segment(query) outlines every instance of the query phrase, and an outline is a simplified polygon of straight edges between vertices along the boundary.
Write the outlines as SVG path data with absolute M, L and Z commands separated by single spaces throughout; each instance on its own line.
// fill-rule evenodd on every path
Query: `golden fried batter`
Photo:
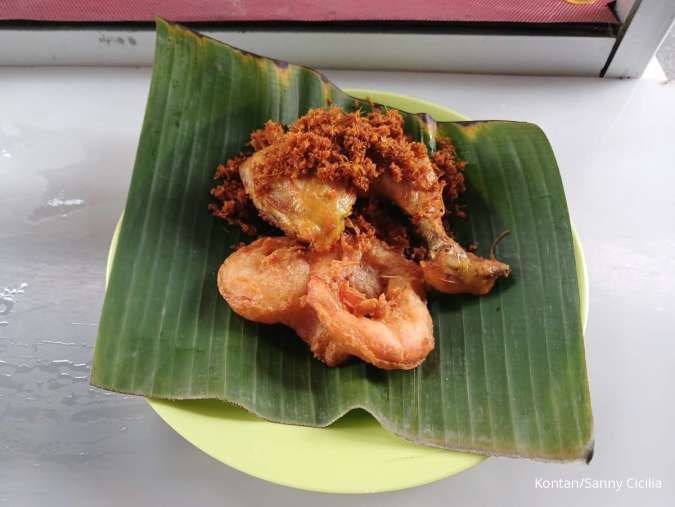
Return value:
M 309 346 L 316 357 L 330 366 L 337 366 L 353 355 L 383 369 L 408 369 L 417 366 L 434 347 L 432 321 L 424 299 L 423 279 L 419 266 L 401 256 L 376 238 L 346 233 L 331 252 L 308 251 L 302 244 L 288 238 L 261 238 L 233 253 L 222 265 L 218 274 L 219 291 L 234 311 L 247 319 L 267 324 L 282 323 L 292 327 Z
M 335 366 L 345 361 L 351 355 L 340 348 L 340 344 L 331 340 L 327 336 L 313 309 L 305 303 L 311 265 L 315 256 L 296 240 L 284 237 L 261 237 L 250 244 L 239 249 L 229 256 L 220 267 L 217 279 L 219 292 L 235 313 L 249 320 L 266 324 L 284 324 L 294 329 L 299 336 L 309 345 L 315 356 L 330 366 Z M 328 261 L 332 253 L 323 253 L 320 257 Z
M 340 344 L 343 350 L 382 369 L 410 369 L 419 365 L 434 348 L 434 341 L 432 320 L 425 300 L 422 274 L 418 265 L 399 254 L 376 238 L 362 236 L 342 247 L 343 251 L 341 258 L 317 265 L 311 272 L 308 287 L 307 303 L 314 309 L 326 333 L 332 340 Z
M 241 247 L 226 259 L 219 270 L 217 280 L 219 291 L 236 313 L 250 320 L 270 324 L 288 321 L 290 315 L 301 308 L 300 300 L 306 293 L 310 269 L 309 257 L 305 248 L 295 240 L 285 237 L 261 237 L 249 245 Z

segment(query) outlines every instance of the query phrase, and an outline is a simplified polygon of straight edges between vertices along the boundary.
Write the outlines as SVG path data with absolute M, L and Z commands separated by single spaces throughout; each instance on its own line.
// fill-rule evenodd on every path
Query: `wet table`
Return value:
M 251 505 L 328 506 L 466 505 L 496 503 L 503 505 L 668 505 L 675 496 L 675 408 L 671 389 L 675 379 L 675 222 L 675 85 L 653 80 L 613 81 L 585 78 L 551 78 L 337 71 L 327 73 L 338 85 L 399 92 L 438 102 L 476 119 L 517 119 L 539 123 L 549 135 L 560 165 L 573 219 L 584 243 L 590 274 L 590 313 L 586 345 L 595 420 L 596 452 L 592 464 L 555 465 L 508 459 L 491 459 L 467 472 L 430 485 L 396 493 L 351 497 L 324 495 L 288 489 L 247 476 L 217 462 L 191 446 L 164 424 L 142 399 L 103 392 L 87 385 L 103 292 L 105 263 L 110 238 L 125 201 L 149 83 L 150 69 L 80 68 L 1 68 L 0 73 L 0 505 L 22 506 Z M 546 489 L 547 480 L 581 479 L 583 488 Z M 593 488 L 594 480 L 622 480 L 620 488 Z

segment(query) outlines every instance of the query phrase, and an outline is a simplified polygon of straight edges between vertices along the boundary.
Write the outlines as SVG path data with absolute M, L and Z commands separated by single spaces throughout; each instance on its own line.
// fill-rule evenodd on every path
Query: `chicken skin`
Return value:
M 256 169 L 265 162 L 265 157 L 271 148 L 269 147 L 255 153 L 239 167 L 239 172 L 244 188 L 263 218 L 281 229 L 288 235 L 310 244 L 319 251 L 328 250 L 335 244 L 344 230 L 345 220 L 351 213 L 356 199 L 356 193 L 348 188 L 346 184 L 335 181 L 327 182 L 311 175 L 294 178 L 279 177 L 265 183 L 263 189 L 255 177 Z
M 374 184 L 377 192 L 391 200 L 411 219 L 421 237 L 425 240 L 428 252 L 428 258 L 420 263 L 427 283 L 438 291 L 451 294 L 466 293 L 481 295 L 489 293 L 498 278 L 508 276 L 510 272 L 509 266 L 495 259 L 486 259 L 465 251 L 446 231 L 442 221 L 445 210 L 442 194 L 442 188 L 431 166 L 429 165 L 427 189 L 416 188 L 408 182 L 396 182 L 389 174 L 383 174 Z

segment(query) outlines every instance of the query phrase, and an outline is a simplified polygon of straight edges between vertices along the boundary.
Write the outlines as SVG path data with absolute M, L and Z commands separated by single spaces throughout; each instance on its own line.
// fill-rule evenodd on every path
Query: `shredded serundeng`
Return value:
M 268 121 L 264 127 L 253 132 L 249 144 L 251 150 L 236 156 L 218 167 L 214 176 L 218 183 L 211 192 L 218 202 L 208 206 L 212 213 L 232 224 L 239 225 L 245 233 L 256 236 L 265 226 L 245 191 L 239 176 L 239 166 L 254 152 L 266 149 L 265 162 L 255 169 L 256 186 L 264 190 L 266 183 L 282 177 L 290 178 L 311 175 L 330 181 L 344 181 L 353 186 L 361 196 L 365 194 L 371 183 L 386 171 L 397 181 L 408 181 L 421 190 L 428 190 L 435 185 L 443 185 L 448 208 L 454 214 L 461 217 L 465 214 L 455 201 L 465 189 L 463 170 L 466 164 L 457 158 L 455 147 L 449 138 L 437 138 L 437 151 L 429 155 L 423 143 L 413 141 L 404 133 L 402 115 L 396 110 L 375 110 L 367 114 L 357 111 L 348 113 L 336 107 L 326 109 L 313 109 L 285 129 L 280 123 Z M 410 256 L 422 255 L 411 242 L 409 224 L 390 218 L 378 199 L 371 199 L 357 206 L 359 212 L 373 222 L 382 239 L 403 250 Z M 432 182 L 425 178 L 430 163 L 438 177 L 438 181 Z

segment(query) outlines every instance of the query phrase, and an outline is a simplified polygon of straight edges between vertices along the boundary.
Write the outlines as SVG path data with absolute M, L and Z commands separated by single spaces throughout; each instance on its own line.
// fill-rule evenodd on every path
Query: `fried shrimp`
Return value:
M 373 237 L 359 237 L 353 240 L 343 238 L 342 254 L 339 259 L 319 263 L 312 269 L 308 286 L 307 302 L 315 311 L 319 321 L 332 341 L 340 344 L 341 348 L 350 354 L 383 369 L 411 369 L 420 364 L 434 347 L 432 319 L 425 303 L 422 273 L 418 266 Z
M 313 309 L 306 304 L 305 299 L 311 266 L 317 258 L 327 262 L 333 254 L 327 252 L 318 257 L 312 254 L 300 243 L 296 240 L 284 237 L 261 237 L 250 244 L 241 248 L 229 256 L 221 266 L 217 278 L 219 292 L 235 313 L 249 320 L 267 324 L 284 324 L 294 329 L 299 336 L 308 344 L 314 355 L 330 366 L 337 366 L 349 358 L 350 354 L 343 350 L 338 342 L 332 341 L 318 319 Z
M 236 313 L 247 319 L 266 324 L 286 323 L 290 315 L 300 310 L 302 297 L 306 294 L 310 268 L 309 256 L 303 246 L 293 239 L 285 237 L 262 237 L 246 246 L 242 247 L 228 257 L 220 267 L 217 278 L 218 288 L 222 296 Z
M 353 355 L 383 369 L 408 369 L 417 366 L 434 347 L 431 317 L 425 303 L 421 270 L 415 263 L 406 259 L 375 238 L 357 237 L 346 234 L 331 252 L 310 252 L 298 241 L 283 237 L 263 237 L 233 253 L 222 265 L 218 274 L 218 286 L 220 293 L 236 313 L 249 320 L 269 324 L 281 323 L 291 327 L 309 346 L 314 355 L 329 366 L 337 366 Z

